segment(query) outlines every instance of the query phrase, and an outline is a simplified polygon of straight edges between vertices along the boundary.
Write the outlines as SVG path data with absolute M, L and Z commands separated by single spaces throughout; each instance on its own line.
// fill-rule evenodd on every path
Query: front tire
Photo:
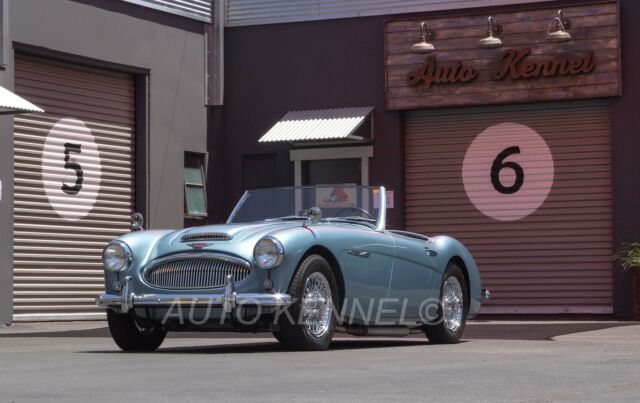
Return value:
M 165 338 L 167 331 L 158 324 L 147 327 L 143 327 L 137 324 L 132 316 L 128 314 L 117 313 L 108 308 L 107 315 L 108 326 L 113 339 L 118 346 L 125 352 L 151 352 L 159 348 Z
M 324 350 L 329 346 L 335 333 L 336 321 L 334 306 L 338 300 L 337 286 L 335 278 L 328 263 L 322 256 L 313 254 L 305 258 L 298 268 L 295 274 L 288 291 L 295 302 L 289 307 L 290 317 L 283 313 L 278 319 L 279 331 L 273 334 L 286 347 L 299 350 L 309 350 L 313 351 Z
M 450 263 L 444 273 L 440 294 L 438 313 L 438 323 L 426 326 L 425 331 L 426 335 L 430 342 L 438 344 L 457 343 L 463 335 L 466 324 L 466 320 L 468 312 L 467 289 L 465 277 L 460 267 L 454 263 Z

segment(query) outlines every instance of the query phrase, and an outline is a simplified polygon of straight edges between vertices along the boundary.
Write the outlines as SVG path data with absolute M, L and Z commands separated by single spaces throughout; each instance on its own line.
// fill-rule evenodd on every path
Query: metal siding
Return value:
M 540 2 L 548 0 L 400 0 L 227 0 L 227 26 L 242 26 L 331 19 L 419 12 L 476 7 L 491 5 L 511 4 Z
M 212 21 L 212 0 L 121 0 L 123 1 L 151 8 L 170 13 L 175 14 L 209 23 Z
M 407 113 L 405 132 L 406 226 L 408 230 L 434 235 L 448 234 L 461 240 L 476 258 L 484 285 L 492 292 L 492 298 L 483 308 L 483 313 L 611 313 L 613 296 L 612 271 L 611 117 L 608 102 L 588 102 L 411 112 Z M 482 214 L 470 201 L 463 185 L 462 166 L 467 149 L 476 136 L 488 127 L 504 122 L 514 122 L 533 128 L 546 142 L 554 158 L 555 172 L 553 186 L 544 203 L 532 214 L 517 221 L 499 221 Z M 506 204 L 499 208 L 509 209 L 515 206 Z
M 112 239 L 130 230 L 130 217 L 134 207 L 134 78 L 130 75 L 79 67 L 16 54 L 15 69 L 15 91 L 44 107 L 47 113 L 15 116 L 14 129 L 14 320 L 40 320 L 97 317 L 105 314 L 95 306 L 94 297 L 104 289 L 101 253 L 104 246 Z M 79 163 L 84 171 L 83 189 L 71 198 L 56 199 L 49 191 L 60 189 L 61 183 L 72 183 L 65 175 L 63 142 L 87 144 L 88 132 L 92 136 L 98 152 L 85 145 L 81 153 L 70 153 L 70 161 Z M 45 172 L 53 172 L 65 180 L 45 180 Z M 89 214 L 78 220 L 68 220 L 71 216 L 84 210 Z M 96 179 L 91 174 L 99 167 L 100 176 Z M 97 187 L 95 205 L 91 193 Z M 76 122 L 81 121 L 89 131 Z M 47 139 L 54 145 L 48 146 Z
M 321 140 L 332 140 L 347 139 L 365 120 L 370 115 L 374 108 L 372 107 L 357 107 L 353 108 L 344 108 L 298 111 L 290 111 L 264 135 L 260 138 L 259 142 L 287 142 Z

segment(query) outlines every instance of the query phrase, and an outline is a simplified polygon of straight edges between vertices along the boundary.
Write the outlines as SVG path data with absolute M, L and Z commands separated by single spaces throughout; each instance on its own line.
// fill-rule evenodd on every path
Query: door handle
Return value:
M 347 253 L 353 256 L 364 258 L 368 258 L 370 255 L 370 253 L 365 251 L 352 250 L 348 250 Z
M 428 256 L 436 256 L 438 255 L 437 251 L 435 251 L 429 248 L 430 247 L 425 247 L 425 252 L 426 252 Z

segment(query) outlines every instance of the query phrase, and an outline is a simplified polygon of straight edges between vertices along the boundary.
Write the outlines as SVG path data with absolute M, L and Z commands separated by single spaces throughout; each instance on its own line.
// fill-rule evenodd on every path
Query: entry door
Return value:
M 361 185 L 361 158 L 346 158 L 344 159 L 329 159 L 304 161 L 303 166 L 303 185 L 320 185 L 343 184 Z
M 130 75 L 94 69 L 16 54 L 15 69 L 15 90 L 45 109 L 47 113 L 16 116 L 14 123 L 14 282 L 14 320 L 78 319 L 104 317 L 104 311 L 97 309 L 93 298 L 104 290 L 101 251 L 110 240 L 129 231 L 134 202 L 134 78 Z

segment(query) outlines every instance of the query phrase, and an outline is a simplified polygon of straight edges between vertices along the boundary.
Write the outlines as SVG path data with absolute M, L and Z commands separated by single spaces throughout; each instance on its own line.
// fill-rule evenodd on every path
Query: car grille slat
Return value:
M 224 256 L 208 254 L 201 254 L 196 256 L 189 256 L 181 255 L 163 259 L 151 263 L 149 267 L 145 272 L 145 279 L 152 287 L 175 289 L 201 289 L 221 287 L 225 285 L 226 275 L 231 275 L 234 282 L 241 281 L 248 277 L 251 272 L 250 265 L 242 260 Z

